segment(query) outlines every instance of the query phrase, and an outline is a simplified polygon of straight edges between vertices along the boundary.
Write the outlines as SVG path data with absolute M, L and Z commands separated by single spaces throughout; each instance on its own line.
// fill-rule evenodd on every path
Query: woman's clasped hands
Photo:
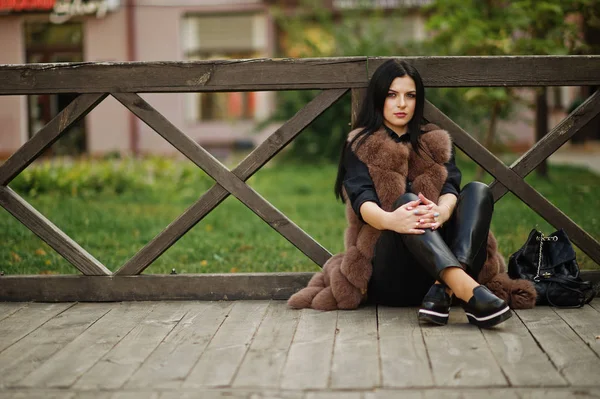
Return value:
M 390 227 L 389 229 L 402 234 L 423 234 L 427 228 L 434 230 L 440 227 L 443 223 L 449 219 L 449 208 L 445 207 L 441 207 L 427 198 L 422 193 L 418 193 L 419 199 L 406 203 L 390 213 L 388 223 Z

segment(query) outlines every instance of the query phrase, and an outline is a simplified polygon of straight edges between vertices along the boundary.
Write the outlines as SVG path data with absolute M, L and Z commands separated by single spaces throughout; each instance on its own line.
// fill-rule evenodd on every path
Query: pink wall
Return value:
M 112 97 L 108 96 L 105 100 L 94 109 L 86 118 L 86 125 L 89 154 L 98 155 L 115 150 L 123 152 L 128 152 L 130 148 L 130 130 L 129 119 L 130 112 Z M 126 12 L 123 6 L 117 13 L 109 13 L 105 18 L 99 19 L 93 18 L 86 18 L 84 26 L 84 59 L 91 62 L 114 61 L 127 61 L 127 45 Z
M 182 9 L 175 7 L 141 7 L 135 7 L 135 61 L 174 61 L 183 60 L 180 48 L 180 21 Z M 141 95 L 146 100 L 177 127 L 183 129 L 182 123 L 183 119 L 183 106 L 182 95 L 178 93 L 166 94 L 150 93 Z M 171 145 L 144 123 L 138 120 L 139 142 L 139 148 L 141 153 L 151 152 L 156 153 L 171 153 L 175 151 Z
M 8 157 L 23 144 L 27 136 L 26 105 L 26 96 L 0 96 L 0 159 Z M 0 64 L 15 64 L 24 62 L 24 49 L 21 17 L 2 17 L 0 20 L 0 50 Z

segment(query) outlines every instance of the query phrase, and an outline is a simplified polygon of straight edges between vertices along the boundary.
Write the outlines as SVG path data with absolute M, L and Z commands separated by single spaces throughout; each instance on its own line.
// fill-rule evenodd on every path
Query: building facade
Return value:
M 0 0 L 0 64 L 14 64 L 48 62 L 172 61 L 273 57 L 281 55 L 302 56 L 286 42 L 283 32 L 278 30 L 271 6 L 276 5 L 285 10 L 296 10 L 299 0 L 133 0 Z M 150 93 L 141 95 L 177 127 L 217 155 L 237 145 L 246 147 L 256 145 L 278 127 L 274 124 L 266 125 L 260 123 L 270 116 L 275 107 L 275 92 L 247 93 Z M 96 157 L 116 152 L 123 154 L 178 154 L 173 147 L 112 98 L 108 97 L 51 148 L 51 152 L 58 155 L 88 154 Z M 0 160 L 8 157 L 71 101 L 75 96 L 68 94 L 0 97 Z M 391 22 L 390 36 L 397 40 L 421 40 L 425 38 L 425 16 L 418 10 L 432 0 L 375 0 L 369 4 L 375 8 L 391 9 L 404 8 L 401 23 Z M 502 122 L 500 128 L 526 147 L 533 142 L 533 134 L 527 114 L 518 121 Z M 323 7 L 344 12 L 365 5 L 363 0 L 324 0 Z M 318 23 L 305 24 L 307 34 L 322 38 Z M 562 110 L 567 106 L 572 95 L 565 92 L 560 101 Z M 562 118 L 565 112 L 559 111 L 556 118 Z
M 201 1 L 179 0 L 176 6 L 167 1 L 134 0 L 0 0 L 0 64 L 16 64 L 40 62 L 172 61 L 266 57 L 274 55 L 273 23 L 266 4 L 258 0 Z M 238 141 L 254 140 L 255 123 L 268 117 L 273 107 L 273 93 L 192 93 L 142 94 L 144 98 L 178 127 L 200 143 L 209 147 L 229 146 Z M 52 148 L 58 154 L 88 153 L 94 156 L 113 152 L 167 154 L 176 153 L 171 146 L 110 96 Z M 71 94 L 32 96 L 0 96 L 0 158 L 9 156 L 73 99 Z

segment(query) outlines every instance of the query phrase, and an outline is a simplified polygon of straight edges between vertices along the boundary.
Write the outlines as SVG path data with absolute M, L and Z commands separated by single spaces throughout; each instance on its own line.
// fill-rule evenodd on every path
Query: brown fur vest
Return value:
M 394 201 L 405 192 L 407 178 L 412 181 L 413 192 L 421 192 L 428 198 L 437 202 L 443 185 L 447 177 L 447 171 L 444 165 L 451 157 L 452 142 L 448 133 L 431 124 L 423 127 L 424 134 L 419 138 L 425 154 L 430 154 L 431 158 L 426 155 L 420 156 L 415 153 L 410 144 L 396 143 L 383 128 L 371 135 L 357 148 L 355 143 L 353 149 L 360 160 L 367 165 L 382 207 L 385 211 L 391 211 Z M 374 248 L 381 232 L 369 225 L 360 221 L 348 201 L 346 201 L 346 214 L 348 226 L 345 232 L 345 252 L 334 255 L 325 264 L 321 273 L 316 273 L 307 286 L 289 299 L 288 304 L 295 308 L 310 308 L 322 310 L 349 309 L 356 309 L 366 297 L 367 286 L 372 272 L 372 262 Z M 478 278 L 479 283 L 484 284 L 513 308 L 530 308 L 534 306 L 536 293 L 532 284 L 525 280 L 511 280 L 505 272 L 505 261 L 498 251 L 495 239 L 491 231 L 488 236 L 487 259 Z M 356 129 L 349 134 L 348 140 L 352 139 L 360 130 Z

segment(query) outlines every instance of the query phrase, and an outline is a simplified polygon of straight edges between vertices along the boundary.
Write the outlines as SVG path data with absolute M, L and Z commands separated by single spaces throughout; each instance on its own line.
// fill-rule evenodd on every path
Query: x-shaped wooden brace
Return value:
M 512 192 L 537 213 L 556 227 L 562 227 L 574 243 L 597 263 L 600 263 L 600 244 L 566 215 L 551 203 L 530 185 L 524 181 L 524 177 L 537 167 L 540 163 L 554 152 L 579 130 L 595 117 L 600 111 L 600 93 L 597 92 L 582 104 L 509 168 L 459 126 L 428 101 L 425 105 L 425 118 L 430 121 L 449 131 L 456 145 L 479 164 L 497 180 L 491 185 L 495 200 L 500 199 L 508 190 Z
M 0 204 L 11 214 L 72 264 L 85 275 L 110 275 L 111 271 L 80 246 L 21 197 L 7 186 L 14 178 L 30 164 L 45 150 L 61 137 L 65 130 L 89 113 L 94 108 L 105 98 L 108 94 L 84 94 L 79 96 L 73 101 L 0 166 Z
M 322 92 L 259 146 L 232 171 L 229 170 L 203 148 L 174 126 L 163 116 L 138 95 L 134 93 L 111 93 L 114 97 L 216 181 L 217 183 L 210 189 L 195 203 L 120 268 L 115 275 L 132 275 L 139 274 L 231 193 L 273 228 L 281 234 L 316 263 L 322 266 L 331 255 L 328 251 L 244 182 L 302 131 L 313 120 L 343 96 L 349 89 L 331 89 Z

